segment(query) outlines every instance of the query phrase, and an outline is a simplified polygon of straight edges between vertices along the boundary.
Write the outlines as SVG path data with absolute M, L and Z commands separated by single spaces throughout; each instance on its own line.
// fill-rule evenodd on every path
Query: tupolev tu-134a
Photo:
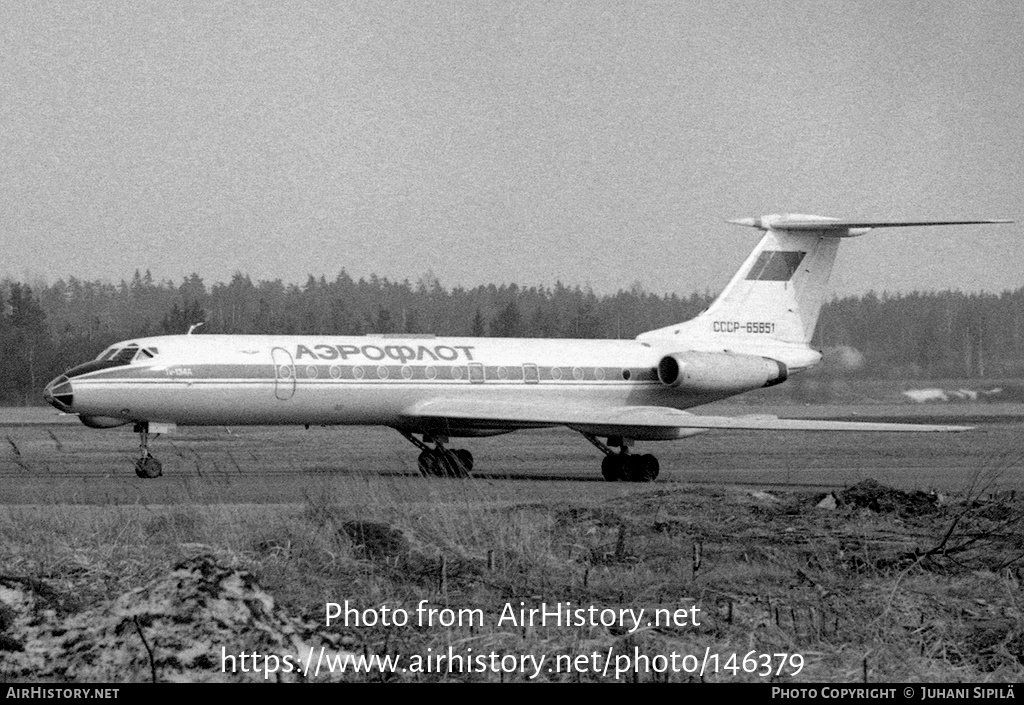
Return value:
M 450 438 L 498 435 L 522 429 L 564 426 L 580 433 L 605 455 L 600 468 L 605 480 L 652 481 L 660 474 L 654 455 L 631 453 L 635 441 L 675 440 L 714 430 L 897 432 L 967 431 L 961 426 L 784 419 L 762 415 L 731 417 L 691 414 L 686 409 L 782 382 L 816 365 L 823 356 L 810 345 L 840 240 L 882 227 L 985 224 L 1011 221 L 862 222 L 803 215 L 771 215 L 729 222 L 765 231 L 759 243 L 711 306 L 691 320 L 644 333 L 632 340 L 517 339 L 388 335 L 351 336 L 181 335 L 140 338 L 115 344 L 90 361 L 68 370 L 45 387 L 47 402 L 96 429 L 132 424 L 141 438 L 136 473 L 145 479 L 162 475 L 161 463 L 149 452 L 150 437 L 182 425 L 380 425 L 394 428 L 420 450 L 418 465 L 424 476 L 467 477 L 474 466 L 470 451 L 448 446 Z

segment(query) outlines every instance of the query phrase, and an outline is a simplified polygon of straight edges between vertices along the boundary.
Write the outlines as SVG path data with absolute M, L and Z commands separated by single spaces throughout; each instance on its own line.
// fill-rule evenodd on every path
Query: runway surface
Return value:
M 282 504 L 307 502 L 318 493 L 360 501 L 360 497 L 380 496 L 380 489 L 405 501 L 431 501 L 465 483 L 454 495 L 471 498 L 474 492 L 520 501 L 610 497 L 638 491 L 643 485 L 604 482 L 599 473 L 600 453 L 578 434 L 565 429 L 530 431 L 483 439 L 453 439 L 451 446 L 469 448 L 475 457 L 474 478 L 466 481 L 421 478 L 416 467 L 417 450 L 393 430 L 381 428 L 222 427 L 186 428 L 154 440 L 150 450 L 164 463 L 164 478 L 141 481 L 133 471 L 139 441 L 129 427 L 104 430 L 88 429 L 72 417 L 59 417 L 44 409 L 0 409 L 0 505 L 74 504 L 121 505 L 182 504 Z M 869 478 L 895 487 L 955 493 L 983 483 L 993 491 L 1024 490 L 1024 405 L 951 404 L 947 405 L 750 407 L 739 405 L 701 408 L 707 413 L 772 413 L 785 417 L 873 420 L 976 425 L 972 432 L 951 434 L 887 434 L 718 431 L 682 441 L 638 444 L 633 451 L 655 453 L 663 471 L 654 486 L 679 490 L 711 485 L 740 485 L 754 488 L 839 489 Z

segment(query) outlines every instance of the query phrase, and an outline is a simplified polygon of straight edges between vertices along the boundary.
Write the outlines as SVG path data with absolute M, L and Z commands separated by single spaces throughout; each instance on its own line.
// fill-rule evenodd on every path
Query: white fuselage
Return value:
M 659 383 L 656 369 L 660 359 L 671 351 L 664 346 L 637 340 L 599 340 L 448 338 L 422 336 L 319 336 L 193 335 L 138 339 L 132 343 L 156 352 L 152 358 L 72 376 L 74 410 L 81 415 L 191 425 L 264 424 L 363 424 L 401 427 L 408 424 L 410 411 L 417 403 L 432 399 L 488 401 L 496 405 L 523 403 L 545 406 L 592 404 L 599 407 L 662 406 L 682 409 L 736 393 L 686 393 Z

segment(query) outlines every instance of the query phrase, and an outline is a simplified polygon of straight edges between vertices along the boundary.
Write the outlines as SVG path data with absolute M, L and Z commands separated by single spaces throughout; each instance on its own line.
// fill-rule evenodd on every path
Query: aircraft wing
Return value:
M 643 406 L 603 407 L 561 406 L 458 400 L 431 400 L 414 405 L 408 412 L 409 421 L 419 420 L 436 428 L 450 427 L 488 429 L 510 429 L 564 425 L 579 431 L 602 435 L 619 435 L 641 439 L 673 437 L 668 431 L 677 430 L 681 436 L 705 430 L 813 431 L 879 432 L 954 432 L 971 430 L 964 426 L 821 420 L 815 419 L 780 419 L 772 415 L 724 416 L 698 415 L 672 408 Z

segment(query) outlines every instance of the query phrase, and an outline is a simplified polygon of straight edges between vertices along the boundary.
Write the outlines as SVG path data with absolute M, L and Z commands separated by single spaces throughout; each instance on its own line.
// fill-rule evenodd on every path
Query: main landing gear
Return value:
M 150 479 L 162 476 L 162 464 L 155 457 L 150 454 L 148 446 L 149 442 L 149 426 L 148 422 L 135 423 L 133 430 L 140 435 L 140 457 L 135 463 L 135 471 L 138 477 L 145 479 Z
M 659 476 L 660 465 L 656 457 L 650 454 L 634 455 L 629 453 L 629 439 L 618 437 L 610 437 L 608 446 L 600 441 L 592 434 L 584 433 L 584 437 L 605 454 L 601 464 L 601 471 L 605 481 L 651 482 Z M 618 446 L 620 450 L 616 453 L 609 445 Z
M 660 465 L 656 457 L 650 454 L 634 455 L 628 451 L 633 440 L 612 435 L 606 444 L 598 440 L 594 434 L 582 433 L 585 438 L 605 454 L 600 468 L 605 481 L 646 482 L 654 481 L 659 475 Z M 446 449 L 448 437 L 421 433 L 422 440 L 408 431 L 400 430 L 401 434 L 421 451 L 418 460 L 418 468 L 424 477 L 468 478 L 473 468 L 473 455 L 466 449 Z M 434 443 L 433 448 L 427 443 Z
M 448 449 L 443 446 L 449 440 L 444 437 L 423 435 L 422 442 L 410 433 L 404 431 L 400 431 L 404 437 L 421 450 L 418 460 L 418 467 L 422 475 L 426 477 L 437 477 L 468 478 L 473 468 L 473 457 L 469 450 L 462 449 Z M 435 448 L 428 447 L 427 442 L 435 443 Z

